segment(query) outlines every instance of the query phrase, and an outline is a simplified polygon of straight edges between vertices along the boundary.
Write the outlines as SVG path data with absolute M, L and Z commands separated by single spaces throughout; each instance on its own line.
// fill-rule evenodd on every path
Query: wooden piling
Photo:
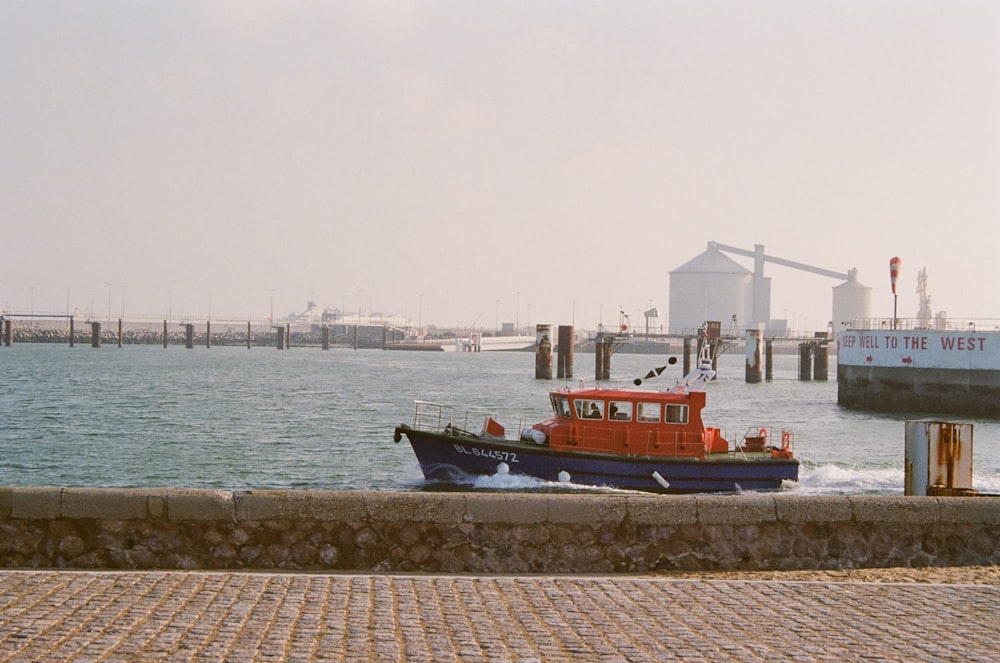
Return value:
M 683 340 L 683 375 L 688 375 L 691 371 L 691 361 L 692 341 L 692 337 L 685 337 Z
M 71 348 L 74 347 L 74 317 L 70 315 L 69 322 L 69 345 Z
M 91 321 L 91 346 L 94 348 L 99 348 L 101 345 L 101 323 L 98 321 Z
M 599 333 L 595 340 L 595 380 L 599 381 L 603 379 L 604 371 L 604 335 Z
M 359 343 L 359 331 L 360 325 L 356 324 L 354 327 L 353 345 L 353 349 L 358 351 Z
M 168 324 L 167 320 L 163 320 L 163 347 L 166 348 L 168 347 Z
M 324 325 L 321 330 L 321 346 L 323 350 L 330 350 L 330 328 L 328 325 Z
M 285 328 L 285 346 L 284 344 L 285 349 L 290 349 L 290 344 L 291 334 L 290 323 L 286 323 Z
M 206 320 L 206 348 L 211 348 L 211 322 Z
M 248 319 L 247 326 L 247 335 L 246 333 L 247 341 L 247 349 L 250 349 L 252 346 L 252 336 L 251 323 Z
M 193 323 L 184 323 L 185 331 L 185 347 L 188 349 L 193 349 L 194 345 L 194 327 Z
M 557 363 L 557 378 L 562 379 L 573 379 L 574 348 L 574 326 L 559 325 L 558 330 Z
M 9 347 L 13 344 L 13 321 L 9 319 L 3 319 L 2 322 L 3 342 L 4 346 Z
M 276 347 L 279 351 L 285 349 L 285 341 L 284 337 L 285 333 L 285 328 L 282 326 L 277 326 L 273 328 L 275 330 L 277 338 L 276 339 Z
M 117 345 L 119 348 L 123 347 L 123 322 L 122 318 L 118 318 L 117 337 Z
M 535 379 L 552 380 L 552 334 L 551 325 L 543 324 L 537 324 L 536 330 Z
M 603 351 L 604 356 L 602 380 L 610 380 L 611 374 L 611 360 L 614 349 L 613 341 L 613 337 L 609 337 L 605 339 Z

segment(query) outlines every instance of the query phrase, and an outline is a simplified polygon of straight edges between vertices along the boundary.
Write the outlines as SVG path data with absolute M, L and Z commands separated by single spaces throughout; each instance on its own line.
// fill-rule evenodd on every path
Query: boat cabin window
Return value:
M 604 408 L 605 404 L 603 400 L 581 400 L 574 400 L 578 418 L 587 419 L 603 419 Z
M 632 417 L 632 403 L 628 401 L 610 401 L 608 408 L 609 419 L 620 421 L 630 421 Z
M 571 409 L 569 399 L 565 397 L 552 395 L 551 398 L 554 414 L 557 416 L 571 417 Z
M 641 422 L 654 423 L 658 423 L 660 420 L 660 404 L 651 402 L 638 402 L 637 416 L 637 420 Z
M 668 423 L 675 423 L 686 424 L 688 421 L 688 405 L 668 404 L 666 407 L 666 414 L 665 421 Z

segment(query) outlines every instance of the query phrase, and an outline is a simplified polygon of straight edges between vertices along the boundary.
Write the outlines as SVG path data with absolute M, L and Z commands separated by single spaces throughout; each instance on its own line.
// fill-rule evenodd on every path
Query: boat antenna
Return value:
M 661 366 L 650 370 L 643 378 L 635 378 L 632 383 L 636 386 L 640 386 L 644 379 L 647 380 L 660 376 L 667 367 L 665 366 Z M 669 365 L 674 365 L 677 361 L 677 357 L 671 357 L 667 360 Z

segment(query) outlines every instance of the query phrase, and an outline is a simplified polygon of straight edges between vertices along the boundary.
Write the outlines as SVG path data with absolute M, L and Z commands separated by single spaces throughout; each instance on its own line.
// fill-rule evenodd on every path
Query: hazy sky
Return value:
M 966 317 L 1000 318 L 1000 1 L 670 1 L 188 2 L 32 2 L 0 0 L 0 307 L 19 312 L 89 312 L 131 316 L 247 319 L 304 310 L 309 298 L 324 306 L 404 314 L 426 322 L 493 328 L 497 323 L 616 324 L 619 305 L 634 316 L 652 304 L 668 311 L 668 273 L 702 252 L 710 239 L 837 271 L 857 267 L 860 281 L 873 287 L 873 314 L 892 315 L 887 260 L 900 255 L 899 314 L 917 314 L 916 271 L 926 266 L 933 310 Z M 829 318 L 833 280 L 772 265 L 772 316 L 821 330 Z

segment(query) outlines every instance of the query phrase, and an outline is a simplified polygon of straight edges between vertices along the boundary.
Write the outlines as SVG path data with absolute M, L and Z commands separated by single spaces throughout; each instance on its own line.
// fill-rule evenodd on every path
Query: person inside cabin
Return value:
M 623 402 L 624 408 L 620 407 L 618 403 L 612 402 L 609 406 L 609 419 L 613 420 L 628 421 L 630 418 L 630 409 L 629 404 Z
M 601 413 L 596 403 L 592 402 L 590 405 L 590 408 L 587 414 L 587 418 L 596 419 L 601 419 L 602 417 Z

